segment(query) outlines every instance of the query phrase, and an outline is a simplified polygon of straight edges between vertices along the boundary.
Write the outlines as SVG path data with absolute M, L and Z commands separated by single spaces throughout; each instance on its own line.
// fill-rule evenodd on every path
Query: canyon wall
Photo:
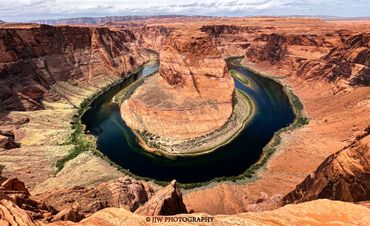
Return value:
M 0 111 L 23 110 L 34 110 L 43 108 L 42 101 L 55 101 L 63 97 L 62 93 L 50 92 L 50 87 L 58 81 L 66 81 L 78 86 L 78 81 L 90 81 L 97 77 L 119 77 L 131 71 L 143 63 L 147 57 L 144 52 L 139 50 L 135 44 L 136 38 L 132 32 L 128 30 L 117 31 L 106 28 L 72 27 L 65 26 L 55 27 L 45 25 L 37 26 L 26 27 L 18 26 L 14 28 L 7 27 L 0 28 L 0 49 L 2 53 L 0 57 Z
M 245 62 L 260 63 L 267 63 L 271 66 L 278 69 L 281 74 L 286 75 L 295 75 L 308 80 L 322 80 L 330 83 L 334 83 L 343 88 L 346 86 L 370 86 L 370 66 L 369 62 L 370 56 L 370 34 L 366 33 L 348 34 L 348 31 L 335 31 L 337 32 L 321 34 L 317 32 L 312 32 L 312 34 L 291 34 L 281 33 L 263 34 L 251 40 L 251 45 L 247 48 L 245 56 Z

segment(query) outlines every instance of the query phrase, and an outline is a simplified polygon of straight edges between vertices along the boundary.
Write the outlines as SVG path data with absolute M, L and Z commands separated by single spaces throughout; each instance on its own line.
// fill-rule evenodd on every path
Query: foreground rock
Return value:
M 156 193 L 149 201 L 137 210 L 135 214 L 124 208 L 105 208 L 97 212 L 77 223 L 71 222 L 80 220 L 84 217 L 75 211 L 79 208 L 68 208 L 58 212 L 49 207 L 49 212 L 46 208 L 48 205 L 34 201 L 30 196 L 25 188 L 24 183 L 16 179 L 9 179 L 2 182 L 0 189 L 0 223 L 3 225 L 70 225 L 148 225 L 152 219 L 147 217 L 159 214 L 164 215 L 187 212 L 182 200 L 181 194 L 176 186 L 175 180 L 169 185 Z M 233 215 L 213 215 L 197 214 L 177 215 L 167 219 L 166 224 L 171 225 L 199 225 L 199 221 L 203 219 L 202 225 L 235 225 L 235 221 L 243 225 L 257 224 L 258 225 L 278 225 L 327 224 L 343 224 L 366 225 L 370 224 L 370 209 L 363 204 L 360 205 L 338 201 L 322 200 L 317 200 L 295 205 L 290 205 L 271 211 L 267 211 L 259 213 L 245 213 Z M 115 187 L 118 183 L 127 182 L 127 179 L 120 179 L 101 185 L 104 186 Z M 265 194 L 261 194 L 259 203 L 266 203 L 270 198 Z M 48 198 L 54 199 L 58 199 L 58 191 L 55 197 L 48 193 Z M 123 192 L 119 193 L 124 196 L 132 194 Z M 88 192 L 81 194 L 87 196 Z M 35 215 L 35 213 L 43 213 L 40 215 Z M 142 214 L 147 216 L 138 215 Z
M 234 82 L 227 69 L 226 63 L 221 56 L 220 52 L 210 38 L 198 30 L 185 31 L 172 33 L 166 40 L 163 48 L 160 53 L 160 69 L 159 74 L 148 78 L 132 95 L 129 99 L 124 101 L 121 107 L 122 116 L 128 126 L 134 130 L 151 149 L 162 149 L 169 153 L 183 154 L 190 153 L 194 147 L 175 147 L 185 141 L 201 137 L 210 134 L 225 125 L 232 113 L 233 107 Z M 188 32 L 192 32 L 190 36 Z
M 366 225 L 370 224 L 370 220 L 368 217 L 370 213 L 370 209 L 360 205 L 349 203 L 325 200 L 318 200 L 296 205 L 289 205 L 276 210 L 259 213 L 245 213 L 233 215 L 218 215 L 212 216 L 204 214 L 176 215 L 177 221 L 163 223 L 166 225 L 193 225 L 232 226 L 237 224 L 242 225 L 324 225 L 333 224 L 346 225 L 350 224 L 355 225 Z M 133 214 L 124 209 L 108 208 L 99 212 L 77 224 L 70 222 L 58 222 L 51 225 L 55 225 L 130 225 L 134 226 L 147 225 L 151 225 L 144 216 Z M 191 222 L 178 223 L 179 218 L 186 219 Z M 196 222 L 203 218 L 203 223 Z M 159 223 L 153 223 L 154 226 Z
M 168 186 L 160 190 L 155 193 L 152 187 L 146 183 L 139 182 L 128 177 L 113 180 L 99 185 L 93 188 L 77 187 L 61 190 L 57 190 L 36 196 L 31 196 L 24 183 L 15 178 L 7 179 L 2 179 L 0 187 L 0 219 L 13 224 L 17 222 L 25 225 L 30 224 L 36 221 L 45 222 L 69 221 L 78 222 L 103 209 L 110 207 L 114 207 L 127 210 L 132 212 L 135 211 L 140 214 L 153 216 L 158 215 L 172 215 L 182 213 L 188 213 L 183 202 L 181 192 L 176 185 L 176 181 L 171 182 Z
M 134 211 L 141 205 L 145 203 L 155 193 L 152 187 L 145 183 L 139 182 L 128 177 L 123 178 L 120 178 L 104 183 L 92 188 L 79 187 L 75 187 L 68 189 L 58 190 L 41 195 L 37 197 L 39 201 L 54 207 L 60 214 L 52 219 L 53 221 L 62 219 L 69 220 L 64 218 L 71 210 L 81 217 L 78 221 L 102 209 L 109 207 L 113 207 L 124 208 L 130 211 Z
M 3 199 L 5 200 L 0 200 L 0 224 L 3 225 L 9 225 L 30 226 L 34 226 L 36 225 L 32 218 L 28 215 L 26 211 L 18 207 L 17 205 L 10 201 Z
M 311 174 L 291 192 L 284 197 L 284 203 L 298 203 L 323 198 L 352 202 L 366 201 L 370 199 L 370 132 L 370 126 L 366 132 L 366 133 L 360 136 L 351 144 L 349 146 L 330 156 L 321 164 L 315 172 Z
M 11 178 L 3 180 L 0 186 L 0 206 L 3 206 L 0 209 L 0 221 L 5 218 L 5 221 L 11 222 L 11 225 L 17 225 L 16 222 L 22 225 L 26 225 L 33 220 L 46 220 L 51 219 L 52 215 L 58 213 L 54 208 L 43 203 L 35 200 L 31 197 L 29 192 L 24 183 L 20 181 L 16 178 Z
M 179 189 L 176 185 L 176 181 L 172 181 L 168 186 L 164 188 L 159 191 L 147 202 L 142 206 L 135 211 L 135 213 L 147 216 L 166 215 L 173 215 L 183 213 L 187 213 L 187 210 L 183 202 L 182 195 Z

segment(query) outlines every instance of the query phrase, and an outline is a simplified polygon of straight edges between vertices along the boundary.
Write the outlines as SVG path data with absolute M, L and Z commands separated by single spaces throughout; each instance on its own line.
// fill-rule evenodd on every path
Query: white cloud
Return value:
M 76 17 L 84 16 L 141 15 L 175 14 L 196 15 L 244 16 L 247 15 L 325 15 L 348 16 L 370 16 L 370 0 L 268 0 L 184 0 L 143 0 L 139 1 L 135 0 L 81 0 L 77 1 L 71 0 L 0 0 L 0 20 L 11 21 L 27 21 L 37 19 Z

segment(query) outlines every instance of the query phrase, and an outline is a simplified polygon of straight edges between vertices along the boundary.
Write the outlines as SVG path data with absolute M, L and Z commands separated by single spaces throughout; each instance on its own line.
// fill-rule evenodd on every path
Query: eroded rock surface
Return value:
M 59 212 L 64 212 L 73 210 L 84 218 L 104 208 L 113 207 L 124 208 L 133 211 L 146 202 L 155 193 L 152 187 L 145 183 L 139 182 L 128 177 L 121 178 L 115 179 L 92 188 L 80 187 L 75 187 L 68 189 L 61 189 L 38 196 L 37 199 L 53 207 Z
M 370 134 L 370 126 L 366 133 L 360 136 L 350 145 L 334 154 L 330 155 L 318 168 L 316 171 L 311 174 L 291 192 L 284 197 L 284 203 L 298 203 L 323 198 L 352 202 L 356 202 L 370 200 Z
M 128 126 L 138 133 L 147 137 L 151 136 L 160 143 L 174 144 L 209 134 L 222 127 L 228 120 L 233 111 L 232 101 L 234 90 L 234 81 L 228 72 L 226 63 L 222 57 L 213 40 L 204 33 L 196 30 L 191 31 L 173 32 L 166 40 L 164 46 L 160 53 L 160 69 L 158 74 L 147 79 L 132 95 L 129 99 L 124 101 L 121 107 L 122 116 Z M 150 146 L 155 147 L 156 143 Z M 150 140 L 146 142 L 150 145 Z
M 116 31 L 105 28 L 73 27 L 64 26 L 58 27 L 41 25 L 39 26 L 9 28 L 9 27 L 0 28 L 0 49 L 2 53 L 0 57 L 0 95 L 1 111 L 20 110 L 35 110 L 44 108 L 42 101 L 55 101 L 61 98 L 66 98 L 66 93 L 58 92 L 50 92 L 51 86 L 58 81 L 68 81 L 76 85 L 78 84 L 72 80 L 82 80 L 89 81 L 98 76 L 120 76 L 132 70 L 143 62 L 144 58 L 132 43 L 136 39 L 132 31 L 124 30 Z
M 35 197 L 31 196 L 24 183 L 15 178 L 7 179 L 1 177 L 0 194 L 0 223 L 6 222 L 16 226 L 18 222 L 21 225 L 32 225 L 32 223 L 67 221 L 78 222 L 87 217 L 103 209 L 110 207 L 115 207 L 119 209 L 126 209 L 129 211 L 135 211 L 140 214 L 149 215 L 172 215 L 182 213 L 188 213 L 183 202 L 181 192 L 176 185 L 176 181 L 171 182 L 168 186 L 158 191 L 154 195 L 154 190 L 149 184 L 137 181 L 128 177 L 124 177 L 107 182 L 91 188 L 79 187 L 57 190 L 39 195 Z
M 163 188 L 156 193 L 151 199 L 142 206 L 135 211 L 135 213 L 147 216 L 166 215 L 173 215 L 183 213 L 187 213 L 186 205 L 184 205 L 181 192 L 177 186 L 174 179 L 167 187 Z
M 370 221 L 368 217 L 370 213 L 370 209 L 363 206 L 350 203 L 326 200 L 318 200 L 295 205 L 289 205 L 276 210 L 257 213 L 246 213 L 231 215 L 217 215 L 213 216 L 199 213 L 187 215 L 177 215 L 178 219 L 184 217 L 192 220 L 192 222 L 166 222 L 165 225 L 210 225 L 215 226 L 253 225 L 324 225 L 333 224 L 346 225 L 350 224 L 357 225 L 368 225 Z M 77 224 L 70 222 L 58 222 L 52 225 L 101 225 L 148 225 L 147 217 L 134 214 L 122 209 L 112 208 L 108 208 L 100 211 L 88 218 Z M 212 220 L 204 221 L 201 223 L 195 221 L 193 217 L 197 218 L 203 217 L 208 219 L 212 218 Z M 152 223 L 155 225 L 160 223 Z

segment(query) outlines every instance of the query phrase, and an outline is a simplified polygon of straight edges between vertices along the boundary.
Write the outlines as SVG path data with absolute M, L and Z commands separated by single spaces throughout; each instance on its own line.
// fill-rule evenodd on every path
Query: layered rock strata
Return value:
M 101 184 L 96 187 L 75 187 L 67 189 L 61 189 L 35 196 L 30 194 L 24 183 L 15 178 L 7 179 L 0 178 L 0 223 L 10 223 L 10 225 L 31 225 L 32 222 L 43 223 L 66 221 L 78 222 L 105 208 L 112 207 L 119 209 L 125 209 L 132 212 L 136 210 L 140 214 L 155 216 L 158 215 L 172 215 L 182 213 L 188 213 L 182 200 L 182 196 L 181 192 L 174 181 L 166 187 L 154 192 L 154 189 L 147 183 L 141 182 L 125 177 L 109 181 Z
M 109 207 L 113 207 L 124 208 L 128 210 L 133 211 L 146 202 L 154 195 L 154 191 L 152 187 L 146 183 L 140 182 L 127 177 L 112 180 L 108 182 L 100 184 L 95 187 L 89 188 L 78 186 L 66 189 L 60 189 L 42 194 L 35 197 L 39 201 L 55 208 L 59 212 L 72 209 L 81 216 L 88 216 L 102 209 Z
M 131 71 L 139 65 L 143 64 L 146 56 L 134 46 L 135 36 L 131 31 L 127 30 L 114 31 L 107 28 L 71 27 L 55 27 L 43 25 L 39 26 L 9 28 L 9 27 L 0 28 L 0 49 L 2 53 L 0 57 L 0 111 L 21 110 L 35 110 L 45 108 L 42 102 L 47 101 L 51 102 L 66 98 L 67 94 L 52 90 L 52 85 L 61 81 L 65 81 L 78 87 L 78 82 L 86 81 L 90 82 L 97 77 L 121 76 Z
M 341 91 L 346 88 L 348 92 L 348 86 L 357 86 L 355 85 L 369 86 L 370 82 L 370 66 L 369 62 L 370 56 L 370 33 L 365 33 L 349 34 L 345 31 L 337 31 L 337 33 L 329 34 L 300 34 L 293 35 L 284 33 L 263 34 L 255 38 L 247 49 L 245 62 L 262 63 L 267 63 L 280 71 L 278 72 L 288 75 L 295 74 L 308 80 L 325 80 L 326 82 L 335 83 Z
M 242 127 L 243 121 L 248 113 L 248 107 L 239 94 L 234 94 L 234 82 L 228 71 L 226 63 L 222 57 L 213 40 L 204 33 L 197 30 L 191 30 L 192 36 L 188 36 L 190 31 L 174 32 L 167 38 L 164 46 L 160 53 L 160 69 L 158 74 L 149 78 L 138 88 L 134 92 L 129 99 L 124 100 L 121 109 L 122 116 L 128 126 L 135 131 L 145 145 L 146 149 L 155 151 L 160 150 L 170 155 L 183 155 L 197 153 L 211 149 L 225 142 Z M 236 118 L 243 118 L 232 126 L 226 126 L 233 113 L 233 105 L 238 102 L 242 106 Z M 217 134 L 210 140 L 205 139 L 213 133 Z
M 290 193 L 283 198 L 284 203 L 297 203 L 324 198 L 352 202 L 366 201 L 370 199 L 370 173 L 370 126 L 366 132 L 366 133 L 360 136 L 352 143 L 343 149 L 331 155 L 320 165 L 316 171 L 312 173 Z
M 151 199 L 142 206 L 135 211 L 135 213 L 147 216 L 166 215 L 172 215 L 184 213 L 188 213 L 185 205 L 183 202 L 182 195 L 180 190 L 177 186 L 175 179 L 166 187 L 157 192 Z

